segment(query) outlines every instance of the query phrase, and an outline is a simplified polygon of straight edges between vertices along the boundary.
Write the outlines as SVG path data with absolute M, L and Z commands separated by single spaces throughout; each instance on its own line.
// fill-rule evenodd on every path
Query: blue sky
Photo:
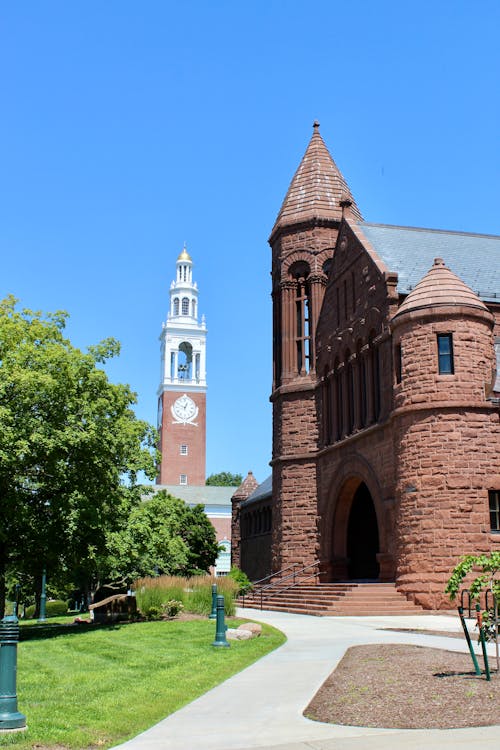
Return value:
M 122 356 L 107 368 L 113 381 L 129 382 L 138 395 L 137 415 L 154 423 L 159 375 L 159 334 L 168 306 L 168 290 L 184 240 L 191 254 L 208 328 L 208 399 L 207 472 L 252 470 L 260 482 L 268 475 L 271 452 L 271 345 L 270 252 L 267 239 L 289 183 L 311 136 L 313 119 L 321 122 L 321 133 L 343 173 L 364 216 L 369 221 L 500 234 L 500 67 L 498 49 L 500 6 L 496 0 L 427 2 L 255 0 L 251 3 L 186 1 L 29 2 L 4 3 L 0 11 L 1 116 L 0 121 L 0 297 L 12 292 L 25 306 L 46 311 L 65 308 L 70 314 L 68 334 L 82 348 L 110 335 L 122 341 Z

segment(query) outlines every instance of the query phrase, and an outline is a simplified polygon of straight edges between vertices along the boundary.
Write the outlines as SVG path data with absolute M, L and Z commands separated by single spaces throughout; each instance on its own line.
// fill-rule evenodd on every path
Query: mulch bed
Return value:
M 304 712 L 305 716 L 318 721 L 346 725 L 392 728 L 457 728 L 500 724 L 500 676 L 493 670 L 490 683 L 484 676 L 476 677 L 470 656 L 444 650 L 411 645 L 391 644 L 354 646 L 348 650 L 335 670 L 327 679 Z M 496 660 L 490 658 L 490 669 L 496 668 Z M 478 657 L 479 666 L 483 669 L 482 658 Z

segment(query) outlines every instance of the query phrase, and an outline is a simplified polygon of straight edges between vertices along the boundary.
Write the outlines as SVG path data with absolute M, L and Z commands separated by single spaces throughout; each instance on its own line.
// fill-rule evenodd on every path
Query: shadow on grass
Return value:
M 98 630 L 119 630 L 123 627 L 135 624 L 135 622 L 121 621 L 122 622 L 104 623 L 73 623 L 63 624 L 57 623 L 51 624 L 42 623 L 44 624 L 23 625 L 20 629 L 20 641 L 39 640 L 49 639 L 63 635 L 73 635 L 91 632 Z

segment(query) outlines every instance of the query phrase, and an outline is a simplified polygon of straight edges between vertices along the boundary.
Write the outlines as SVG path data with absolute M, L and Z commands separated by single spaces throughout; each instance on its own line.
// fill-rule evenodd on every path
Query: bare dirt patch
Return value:
M 391 644 L 355 646 L 348 650 L 336 669 L 327 679 L 304 712 L 307 717 L 319 721 L 347 725 L 392 728 L 454 728 L 500 724 L 500 676 L 493 670 L 491 682 L 475 674 L 470 656 L 444 650 L 411 645 Z M 482 659 L 478 658 L 479 664 L 483 668 Z

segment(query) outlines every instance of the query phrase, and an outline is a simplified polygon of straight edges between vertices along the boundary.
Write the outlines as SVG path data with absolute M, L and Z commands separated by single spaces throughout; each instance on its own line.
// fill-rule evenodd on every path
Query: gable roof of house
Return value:
M 426 274 L 436 257 L 442 258 L 446 264 L 481 300 L 500 303 L 500 236 L 486 235 L 431 229 L 385 225 L 359 221 L 357 225 L 368 240 L 377 254 L 390 270 L 398 273 L 398 292 L 407 295 Z

